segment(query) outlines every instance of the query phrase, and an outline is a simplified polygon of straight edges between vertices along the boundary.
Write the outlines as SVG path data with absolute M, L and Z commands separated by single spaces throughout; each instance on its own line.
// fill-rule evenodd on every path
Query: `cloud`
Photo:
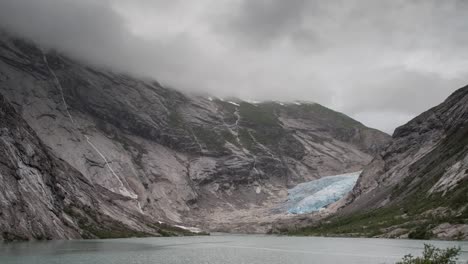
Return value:
M 307 0 L 292 0 L 288 1 L 276 0 L 259 0 L 257 1 L 242 1 L 237 10 L 227 21 L 222 29 L 226 30 L 227 26 L 229 35 L 234 33 L 235 37 L 245 38 L 255 45 L 261 45 L 275 41 L 278 38 L 284 37 L 286 32 L 293 33 L 301 29 L 304 9 L 307 4 Z
M 246 99 L 301 100 L 315 101 L 348 114 L 371 126 L 390 132 L 401 123 L 440 102 L 457 88 L 465 85 L 468 79 L 468 19 L 468 2 L 459 0 L 436 1 L 400 0 L 389 1 L 355 0 L 316 1 L 310 0 L 199 0 L 195 1 L 135 0 L 81 0 L 1 0 L 0 5 L 0 25 L 10 31 L 33 40 L 47 48 L 53 48 L 86 62 L 142 76 L 150 76 L 179 89 L 189 92 L 205 92 L 221 96 L 239 96 Z

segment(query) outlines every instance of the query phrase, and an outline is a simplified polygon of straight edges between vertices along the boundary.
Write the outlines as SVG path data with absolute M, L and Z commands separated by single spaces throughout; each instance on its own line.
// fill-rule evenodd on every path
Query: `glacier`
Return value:
M 318 211 L 328 205 L 337 201 L 346 195 L 354 187 L 361 172 L 362 171 L 356 172 L 320 178 L 320 179 L 302 183 L 293 188 L 288 190 L 288 200 L 286 203 L 286 207 L 289 214 L 304 214 Z

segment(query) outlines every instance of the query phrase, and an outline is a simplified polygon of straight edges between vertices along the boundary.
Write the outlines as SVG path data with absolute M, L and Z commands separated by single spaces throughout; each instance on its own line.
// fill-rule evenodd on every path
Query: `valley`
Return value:
M 13 120 L 2 124 L 2 159 L 10 161 L 0 164 L 3 186 L 1 204 L 5 211 L 0 219 L 4 240 L 96 238 L 185 234 L 188 229 L 179 227 L 193 227 L 207 232 L 299 234 L 407 238 L 465 239 L 468 234 L 466 212 L 466 160 L 467 87 L 460 89 L 443 103 L 397 129 L 392 137 L 317 103 L 301 101 L 289 102 L 275 101 L 255 102 L 238 99 L 187 94 L 164 86 L 154 80 L 138 78 L 89 65 L 54 51 L 45 51 L 34 43 L 2 33 L 0 44 L 0 90 L 5 117 Z M 49 213 L 37 214 L 34 208 L 42 208 Z
M 343 114 L 312 102 L 249 102 L 233 98 L 227 99 L 188 95 L 163 86 L 156 81 L 139 79 L 86 65 L 55 52 L 45 51 L 30 42 L 15 38 L 4 33 L 1 40 L 0 59 L 0 92 L 5 98 L 5 104 L 11 105 L 47 148 L 50 153 L 76 170 L 87 183 L 107 191 L 113 195 L 112 202 L 124 210 L 124 214 L 137 215 L 147 219 L 142 224 L 161 222 L 176 225 L 199 227 L 208 231 L 217 230 L 239 232 L 267 232 L 278 215 L 270 213 L 287 199 L 287 190 L 298 184 L 327 176 L 357 171 L 371 161 L 373 155 L 390 140 L 389 136 L 377 130 L 369 128 Z M 13 212 L 10 220 L 2 221 L 4 230 L 22 237 L 38 238 L 43 237 L 68 238 L 67 232 L 50 234 L 49 230 L 27 225 L 20 227 L 11 224 L 15 216 Z M 66 226 L 62 220 L 53 222 L 54 227 L 81 233 L 74 215 L 52 205 L 58 218 L 66 218 L 75 223 L 72 227 Z M 15 204 L 19 198 L 4 197 L 4 206 Z M 119 222 L 122 217 L 107 210 L 106 215 Z M 36 220 L 32 213 L 23 217 L 26 224 Z M 73 200 L 65 200 L 65 206 L 72 206 Z M 89 205 L 94 210 L 101 211 L 98 205 Z M 131 229 L 142 231 L 141 227 L 132 225 Z M 18 197 L 27 194 L 17 190 Z M 80 195 L 70 190 L 71 197 Z M 41 219 L 50 226 L 51 220 Z

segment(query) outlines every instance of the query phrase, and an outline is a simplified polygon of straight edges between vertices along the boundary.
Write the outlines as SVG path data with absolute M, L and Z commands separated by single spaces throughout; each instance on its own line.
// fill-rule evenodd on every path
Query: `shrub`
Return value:
M 440 249 L 435 247 L 431 245 L 425 244 L 424 246 L 423 257 L 416 257 L 416 258 L 411 255 L 407 255 L 400 261 L 395 264 L 456 264 L 461 249 L 459 247 L 455 247 L 444 249 Z
M 420 226 L 413 231 L 414 232 L 409 233 L 408 238 L 413 239 L 427 240 L 432 238 L 433 234 L 432 232 L 428 230 L 428 226 Z

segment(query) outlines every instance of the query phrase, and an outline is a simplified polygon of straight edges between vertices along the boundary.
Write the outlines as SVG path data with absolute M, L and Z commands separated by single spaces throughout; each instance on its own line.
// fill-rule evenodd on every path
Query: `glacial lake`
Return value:
M 370 263 L 393 263 L 405 255 L 411 253 L 415 255 L 419 254 L 422 250 L 424 243 L 430 243 L 439 247 L 459 246 L 463 249 L 459 260 L 465 263 L 468 259 L 468 242 L 417 241 L 406 240 L 335 238 L 301 237 L 289 237 L 246 235 L 214 235 L 203 237 L 147 238 L 104 240 L 87 240 L 65 241 L 31 242 L 0 243 L 0 264 L 22 263 L 35 264 L 83 264 L 87 263 L 100 264 L 151 264 L 155 263 L 168 264 L 187 264 L 192 263 L 199 264 L 249 264 L 318 263 L 323 264 L 334 263 L 357 263 L 361 264 Z

